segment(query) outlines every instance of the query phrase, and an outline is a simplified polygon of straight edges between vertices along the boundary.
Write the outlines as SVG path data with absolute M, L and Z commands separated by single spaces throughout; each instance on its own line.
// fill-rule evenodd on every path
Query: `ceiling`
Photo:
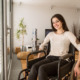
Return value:
M 68 7 L 80 9 L 80 0 L 13 0 L 14 3 L 23 3 L 35 5 L 44 5 L 58 7 Z

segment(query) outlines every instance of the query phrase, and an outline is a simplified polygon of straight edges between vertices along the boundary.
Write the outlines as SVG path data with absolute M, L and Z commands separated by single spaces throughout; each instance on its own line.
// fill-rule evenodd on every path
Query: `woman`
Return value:
M 50 40 L 51 48 L 49 55 L 45 58 L 45 59 L 34 64 L 31 69 L 30 72 L 28 79 L 29 80 L 37 80 L 37 75 L 39 79 L 40 80 L 49 80 L 48 77 L 49 76 L 56 75 L 57 73 L 57 68 L 59 57 L 64 55 L 68 54 L 69 47 L 70 41 L 79 51 L 79 56 L 80 54 L 80 44 L 77 44 L 76 41 L 76 37 L 72 34 L 74 33 L 71 33 L 68 29 L 65 21 L 62 15 L 58 14 L 55 14 L 51 19 L 51 23 L 53 31 L 54 32 L 50 32 L 46 37 L 44 40 L 44 42 L 40 45 L 39 50 L 45 49 L 44 48 L 45 44 L 47 44 Z M 79 72 L 77 71 L 79 63 L 80 59 L 78 59 L 77 65 L 75 67 L 75 72 Z M 41 55 L 41 53 L 39 53 L 38 57 L 42 56 Z M 62 65 L 65 64 L 65 61 L 63 61 Z

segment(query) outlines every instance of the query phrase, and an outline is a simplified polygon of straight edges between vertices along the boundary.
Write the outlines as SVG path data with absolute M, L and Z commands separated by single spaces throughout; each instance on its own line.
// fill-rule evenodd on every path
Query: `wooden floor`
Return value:
M 26 60 L 21 60 L 22 70 L 27 68 Z M 22 74 L 25 75 L 25 73 Z

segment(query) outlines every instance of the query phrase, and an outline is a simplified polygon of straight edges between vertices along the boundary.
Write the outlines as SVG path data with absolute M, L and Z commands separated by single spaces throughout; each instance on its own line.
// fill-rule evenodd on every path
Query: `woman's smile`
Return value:
M 63 22 L 59 21 L 56 17 L 52 19 L 53 25 L 54 28 L 57 29 L 57 30 L 62 28 L 62 23 Z

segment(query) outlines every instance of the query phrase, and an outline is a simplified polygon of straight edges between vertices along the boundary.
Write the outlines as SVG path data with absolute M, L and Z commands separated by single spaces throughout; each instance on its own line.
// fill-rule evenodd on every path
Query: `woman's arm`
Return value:
M 50 39 L 51 33 L 49 33 L 46 37 L 43 42 L 39 47 L 39 50 L 43 50 L 45 45 L 50 41 Z M 38 59 L 41 55 L 41 54 L 40 52 L 38 55 Z
M 67 31 L 67 35 L 66 35 L 70 41 L 75 47 L 79 52 L 80 50 L 80 43 L 76 37 L 73 33 L 69 31 L 68 33 Z
M 78 59 L 78 60 L 74 68 L 74 70 L 75 76 L 80 75 L 80 69 L 79 71 L 80 61 L 80 43 L 77 39 L 75 35 L 71 32 L 68 32 L 67 36 L 70 41 L 75 47 L 79 52 Z
M 78 60 L 74 68 L 74 70 L 75 76 L 76 76 L 80 75 L 80 68 L 79 70 L 80 66 L 80 50 L 79 53 Z

